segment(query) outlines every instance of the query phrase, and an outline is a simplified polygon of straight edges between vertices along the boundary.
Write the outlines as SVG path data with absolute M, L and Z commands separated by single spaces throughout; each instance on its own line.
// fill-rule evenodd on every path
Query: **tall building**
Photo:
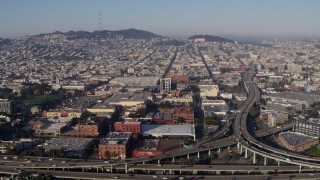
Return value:
M 170 91 L 171 91 L 171 78 L 161 78 L 160 81 L 160 92 L 163 93 Z
M 11 101 L 7 99 L 0 99 L 0 112 L 7 113 L 7 114 L 11 114 L 12 112 L 12 101 Z

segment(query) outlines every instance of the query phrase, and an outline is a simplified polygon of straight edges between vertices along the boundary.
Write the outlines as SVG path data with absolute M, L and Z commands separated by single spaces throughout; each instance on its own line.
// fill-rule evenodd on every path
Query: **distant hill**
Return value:
M 193 40 L 199 38 L 203 38 L 207 41 L 212 42 L 225 42 L 234 43 L 234 41 L 229 39 L 223 38 L 218 36 L 206 35 L 195 35 L 190 37 L 187 39 L 191 39 Z
M 125 38 L 136 39 L 149 39 L 162 37 L 159 35 L 157 35 L 147 31 L 139 30 L 131 28 L 131 29 L 124 30 L 112 31 L 110 31 L 116 34 L 121 35 Z
M 108 30 L 96 31 L 92 32 L 84 31 L 69 31 L 64 33 L 59 31 L 57 31 L 49 34 L 60 34 L 68 36 L 69 39 L 90 39 L 100 37 L 111 37 L 122 36 L 126 39 L 144 39 L 148 40 L 154 38 L 158 38 L 162 36 L 146 31 L 140 30 L 139 30 L 131 28 L 132 29 L 120 30 L 112 31 Z M 42 34 L 38 36 L 42 36 L 47 34 Z

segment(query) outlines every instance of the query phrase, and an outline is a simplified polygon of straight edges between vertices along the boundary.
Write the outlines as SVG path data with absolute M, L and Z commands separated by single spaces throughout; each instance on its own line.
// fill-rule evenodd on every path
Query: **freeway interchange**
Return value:
M 287 172 L 313 172 L 320 168 L 320 160 L 275 148 L 262 143 L 254 138 L 261 136 L 268 135 L 280 131 L 275 129 L 264 132 L 260 132 L 257 136 L 250 134 L 247 128 L 247 117 L 250 109 L 256 103 L 260 103 L 260 92 L 256 85 L 251 80 L 255 73 L 251 70 L 244 73 L 243 78 L 248 94 L 247 98 L 241 105 L 236 112 L 234 119 L 229 119 L 224 126 L 211 136 L 201 140 L 197 145 L 187 149 L 172 152 L 146 158 L 135 158 L 107 163 L 100 160 L 90 160 L 84 161 L 73 159 L 55 159 L 40 157 L 32 157 L 14 158 L 14 156 L 7 156 L 10 158 L 4 159 L 4 156 L 0 156 L 0 164 L 5 167 L 7 171 L 3 170 L 1 172 L 12 173 L 14 170 L 19 169 L 42 171 L 51 169 L 57 171 L 61 170 L 65 171 L 79 169 L 83 174 L 87 170 L 93 168 L 98 172 L 112 172 L 114 168 L 119 169 L 126 173 L 133 171 L 135 172 L 140 170 L 149 171 L 155 171 L 159 170 L 168 171 L 172 170 L 190 172 L 210 171 L 217 172 L 242 172 L 240 171 L 252 172 L 259 171 L 260 173 L 273 172 L 275 168 Z M 262 156 L 264 159 L 264 165 L 267 165 L 267 159 L 271 159 L 277 161 L 279 166 L 244 166 L 226 165 L 222 166 L 212 165 L 196 165 L 193 167 L 184 167 L 161 163 L 169 159 L 173 162 L 179 157 L 185 157 L 188 159 L 192 155 L 200 156 L 200 153 L 208 153 L 209 156 L 212 151 L 225 147 L 231 146 L 236 144 L 241 154 L 244 152 L 246 159 L 249 151 L 253 154 L 253 164 L 256 164 L 256 156 Z M 231 136 L 220 139 L 231 126 L 234 132 Z M 280 166 L 280 162 L 291 165 L 299 165 L 297 166 Z M 284 129 L 293 126 L 288 124 Z M 149 162 L 150 164 L 145 164 Z M 73 171 L 72 173 L 77 173 Z

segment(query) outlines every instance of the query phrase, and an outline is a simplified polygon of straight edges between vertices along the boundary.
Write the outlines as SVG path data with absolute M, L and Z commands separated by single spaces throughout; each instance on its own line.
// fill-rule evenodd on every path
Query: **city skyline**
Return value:
M 280 2 L 276 1 L 262 1 L 250 0 L 238 2 L 236 1 L 203 1 L 199 2 L 193 1 L 162 1 L 152 2 L 143 0 L 131 2 L 126 0 L 114 1 L 101 1 L 97 0 L 92 2 L 84 1 L 66 1 L 43 2 L 36 0 L 26 2 L 6 1 L 0 8 L 0 20 L 2 23 L 0 30 L 0 37 L 5 38 L 12 38 L 27 35 L 32 35 L 57 31 L 64 32 L 74 30 L 94 31 L 99 29 L 99 18 L 98 14 L 101 12 L 102 29 L 115 30 L 134 28 L 149 31 L 163 36 L 176 37 L 187 37 L 196 34 L 207 34 L 227 37 L 236 39 L 275 38 L 291 38 L 295 39 L 300 38 L 320 38 L 320 25 L 315 23 L 320 14 L 316 9 L 320 5 L 320 1 L 290 1 L 284 0 Z

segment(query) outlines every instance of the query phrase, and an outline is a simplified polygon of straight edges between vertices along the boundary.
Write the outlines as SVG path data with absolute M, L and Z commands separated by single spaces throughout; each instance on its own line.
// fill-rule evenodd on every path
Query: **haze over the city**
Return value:
M 183 1 L 171 0 L 152 1 L 146 0 L 133 1 L 129 0 L 96 0 L 92 1 L 78 0 L 65 1 L 61 0 L 51 1 L 33 0 L 29 1 L 2 1 L 0 8 L 0 37 L 9 38 L 58 31 L 64 32 L 74 30 L 94 31 L 99 29 L 99 18 L 98 14 L 101 12 L 102 29 L 114 30 L 134 28 L 145 30 L 164 36 L 179 37 L 185 37 L 196 34 L 207 34 L 223 36 L 236 39 L 244 40 L 269 38 L 290 39 L 320 38 L 320 25 L 317 21 L 320 14 L 318 7 L 320 7 L 320 1 L 314 0 L 303 1 L 301 0 L 284 0 L 280 1 L 276 0 L 260 1 L 256 0 L 236 1 L 231 0 L 227 1 L 207 0 L 197 1 L 187 0 Z

